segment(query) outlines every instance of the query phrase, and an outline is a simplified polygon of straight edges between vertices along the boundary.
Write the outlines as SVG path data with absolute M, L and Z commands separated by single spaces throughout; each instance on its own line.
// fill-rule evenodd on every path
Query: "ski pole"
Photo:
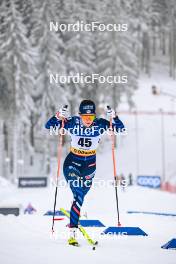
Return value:
M 57 195 L 58 189 L 58 183 L 60 174 L 60 170 L 61 158 L 62 152 L 63 136 L 63 131 L 62 131 L 64 127 L 64 118 L 62 118 L 61 131 L 60 138 L 59 136 L 58 151 L 58 163 L 57 170 L 56 185 L 55 193 L 54 204 L 53 216 L 52 221 L 52 235 L 54 232 L 54 223 L 55 219 L 54 221 L 56 206 Z M 67 108 L 68 106 L 66 105 L 63 107 Z
M 116 166 L 115 151 L 115 136 L 113 132 L 112 120 L 112 116 L 110 119 L 110 129 L 111 133 L 112 147 L 112 153 L 113 165 L 113 169 L 115 184 L 115 190 L 116 200 L 117 212 L 118 222 L 118 226 L 121 226 L 120 220 L 119 207 L 118 193 L 117 188 L 117 171 Z M 112 108 L 109 106 L 107 106 L 107 109 L 109 110 Z

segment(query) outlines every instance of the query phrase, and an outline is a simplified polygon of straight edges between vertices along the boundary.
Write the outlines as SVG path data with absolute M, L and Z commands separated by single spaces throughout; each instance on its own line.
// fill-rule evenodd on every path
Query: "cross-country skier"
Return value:
M 92 181 L 95 175 L 96 167 L 96 150 L 100 141 L 102 134 L 107 131 L 110 126 L 110 122 L 105 119 L 96 117 L 96 108 L 94 102 L 90 100 L 83 100 L 79 107 L 79 116 L 68 117 L 68 112 L 67 107 L 63 107 L 50 119 L 48 121 L 45 126 L 48 130 L 51 127 L 57 127 L 61 128 L 63 118 L 64 120 L 64 127 L 69 133 L 71 137 L 71 145 L 70 152 L 67 156 L 64 162 L 63 166 L 63 170 L 66 181 L 68 182 L 74 197 L 70 212 L 70 237 L 67 242 L 71 245 L 78 245 L 76 238 L 77 229 L 79 224 L 80 211 L 83 204 L 84 198 L 88 191 L 89 191 L 92 184 Z M 107 116 L 112 119 L 112 125 L 114 130 L 122 132 L 124 130 L 124 126 L 121 120 L 120 120 L 113 109 L 109 108 L 107 110 Z

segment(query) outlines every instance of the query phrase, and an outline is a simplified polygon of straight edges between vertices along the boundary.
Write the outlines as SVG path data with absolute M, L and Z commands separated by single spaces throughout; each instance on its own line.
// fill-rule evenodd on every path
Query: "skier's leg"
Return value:
M 73 167 L 74 166 L 69 166 L 65 168 L 64 169 L 64 174 L 67 181 L 68 182 L 73 194 L 73 198 L 74 198 L 70 211 L 70 227 L 78 227 L 79 218 L 82 205 L 83 205 L 84 198 L 88 191 L 89 191 L 91 184 L 91 183 L 84 185 L 85 181 L 80 177 L 80 173 L 78 169 Z
M 81 184 L 77 187 L 72 188 L 74 197 L 74 199 L 73 203 L 71 207 L 70 216 L 70 226 L 77 226 L 79 221 L 80 214 L 81 208 L 83 204 L 85 195 L 87 194 L 90 189 L 92 185 L 92 181 L 95 174 L 95 168 L 91 168 L 91 171 L 89 168 L 83 172 L 87 175 L 86 176 L 81 178 L 79 183 Z
M 84 193 L 82 189 L 82 187 L 76 187 L 73 194 L 74 195 L 74 199 L 71 207 L 70 214 L 70 227 L 78 227 L 78 225 L 80 214 L 81 209 L 84 199 Z
M 76 160 L 75 162 L 73 155 L 69 154 L 66 159 L 64 163 L 64 175 L 72 191 L 74 198 L 71 208 L 70 213 L 70 239 L 68 240 L 69 244 L 73 242 L 74 243 L 76 243 L 75 236 L 76 238 L 76 231 L 75 231 L 78 226 L 81 208 L 84 200 L 84 198 L 87 193 L 90 189 L 95 172 L 95 163 L 92 164 L 92 162 L 86 166 L 85 167 L 85 162 L 78 161 Z M 79 171 L 81 170 L 82 172 Z M 74 233 L 74 238 L 73 236 Z
M 82 191 L 80 174 L 79 167 L 74 164 L 73 157 L 72 155 L 68 155 L 64 163 L 64 168 L 63 166 L 64 174 L 64 175 L 72 191 L 74 199 L 71 207 L 70 214 L 70 227 L 78 227 L 79 216 L 80 214 L 80 209 L 83 203 L 84 197 L 84 192 Z M 81 168 L 81 163 L 80 166 Z

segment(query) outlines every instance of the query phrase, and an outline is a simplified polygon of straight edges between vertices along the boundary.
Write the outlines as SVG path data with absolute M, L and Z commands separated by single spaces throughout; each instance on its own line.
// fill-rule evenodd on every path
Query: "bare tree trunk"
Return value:
M 12 156 L 13 154 L 13 160 L 12 165 L 13 163 L 12 167 L 13 165 L 13 181 L 15 181 L 16 180 L 18 176 L 17 171 L 18 173 L 17 169 L 18 171 L 18 141 L 17 143 L 18 139 L 18 130 L 16 125 L 17 123 L 16 124 L 16 119 L 15 117 L 13 121 L 15 122 L 12 123 L 13 125 L 12 124 L 13 128 L 12 127 L 13 135 L 13 149 L 12 154 L 13 152 Z
M 3 122 L 4 121 L 0 120 L 0 151 L 1 155 L 0 164 L 0 176 L 4 176 L 3 173 L 4 175 L 3 171 L 4 172 L 3 166 L 4 162 L 4 141 L 3 126 Z
M 50 173 L 51 169 L 50 165 L 51 167 L 51 162 L 50 155 L 51 157 L 50 148 L 49 135 L 47 135 L 45 139 L 44 146 L 44 151 L 43 149 L 44 154 L 43 159 L 43 163 L 44 169 L 42 168 L 45 174 L 46 173 L 48 176 Z
M 144 71 L 150 76 L 150 40 L 149 35 L 147 31 L 143 32 L 143 55 L 142 53 L 143 57 L 142 56 L 143 67 Z
M 165 30 L 166 29 L 162 28 L 162 54 L 165 55 L 166 53 L 166 37 Z
M 170 76 L 174 78 L 174 80 L 176 76 L 175 72 L 176 64 L 175 54 L 176 50 L 176 46 L 175 42 L 176 38 L 175 25 L 176 27 L 175 18 L 176 14 L 175 13 L 176 11 L 173 9 L 175 8 L 173 4 L 173 8 L 171 5 L 170 8 L 170 22 L 171 26 L 169 42 L 170 53 L 169 51 L 170 57 L 170 71 L 169 69 Z
M 154 57 L 156 54 L 156 36 L 155 27 L 154 25 L 152 32 L 153 33 L 152 36 L 152 53 Z
M 175 7 L 173 18 L 173 54 L 174 58 L 173 65 L 173 77 L 175 81 L 176 77 L 176 9 Z
M 4 177 L 9 178 L 9 160 L 10 162 L 9 155 L 9 137 L 8 126 L 6 122 L 4 122 L 3 130 L 4 140 Z
M 172 31 L 171 29 L 169 36 L 169 74 L 171 78 L 172 76 L 172 66 L 173 62 L 172 51 Z
M 35 145 L 34 136 L 34 125 L 35 127 L 34 120 L 34 115 L 32 111 L 30 118 L 30 122 L 31 120 L 30 125 L 30 145 L 32 149 L 32 152 L 30 154 L 30 165 L 33 166 L 34 162 L 34 149 Z

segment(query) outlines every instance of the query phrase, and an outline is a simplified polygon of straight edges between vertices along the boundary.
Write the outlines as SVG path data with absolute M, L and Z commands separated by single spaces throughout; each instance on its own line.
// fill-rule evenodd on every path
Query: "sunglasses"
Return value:
M 93 121 L 94 121 L 94 120 L 96 116 L 95 114 L 89 114 L 91 115 L 87 114 L 85 115 L 81 115 L 81 117 L 83 120 L 87 120 L 87 118 L 88 116 L 90 120 Z

